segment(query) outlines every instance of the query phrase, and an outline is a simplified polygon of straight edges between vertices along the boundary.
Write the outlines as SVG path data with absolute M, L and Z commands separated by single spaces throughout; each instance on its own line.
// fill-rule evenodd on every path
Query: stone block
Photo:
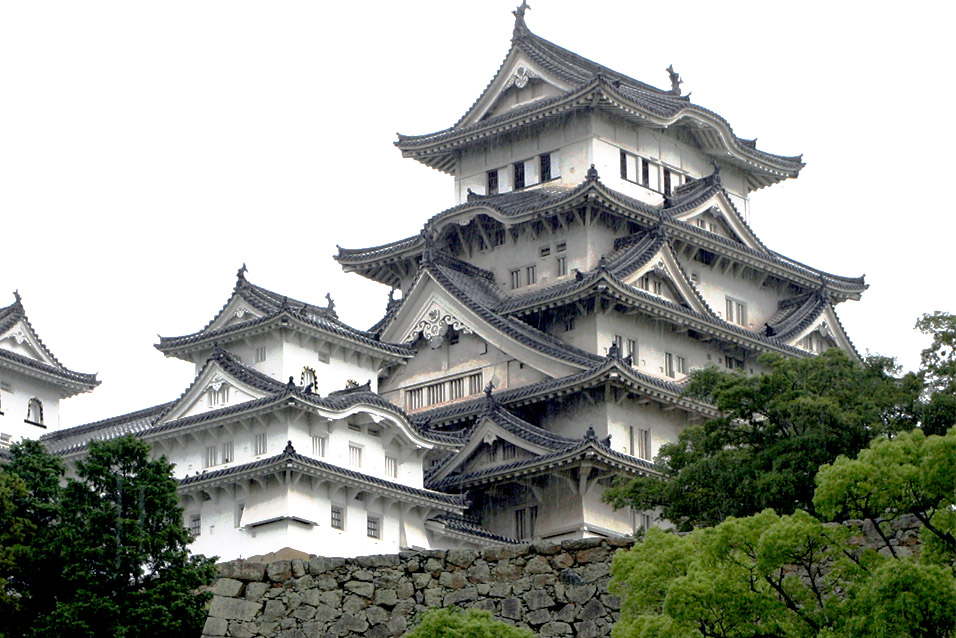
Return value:
M 491 584 L 488 596 L 498 598 L 503 598 L 512 595 L 512 583 L 502 582 Z
M 578 638 L 597 638 L 604 635 L 608 635 L 607 633 L 603 632 L 595 621 L 591 620 L 588 620 L 579 622 L 574 625 Z
M 562 608 L 553 614 L 553 619 L 558 621 L 567 622 L 571 622 L 575 619 L 577 611 L 577 606 L 573 604 L 565 604 Z
M 385 623 L 389 631 L 391 636 L 400 636 L 405 633 L 407 626 L 407 619 L 403 616 L 394 615 Z
M 369 603 L 366 598 L 356 595 L 347 595 L 344 599 L 342 606 L 342 611 L 353 614 L 357 614 L 367 607 Z
M 420 572 L 412 574 L 412 581 L 414 588 L 418 589 L 422 589 L 428 587 L 432 580 L 431 574 L 424 572 Z
M 609 575 L 610 571 L 610 567 L 608 563 L 590 563 L 577 570 L 581 578 L 584 583 L 592 583 L 601 579 Z
M 256 601 L 260 599 L 266 591 L 267 591 L 271 588 L 270 584 L 263 582 L 250 582 L 245 585 L 244 596 L 247 600 Z
M 392 589 L 381 588 L 374 591 L 373 603 L 376 605 L 384 605 L 390 607 L 398 603 L 398 597 L 396 591 Z
M 275 561 L 267 565 L 266 570 L 266 575 L 271 582 L 283 582 L 290 579 L 292 575 L 291 561 L 286 560 L 284 561 Z
M 214 596 L 209 607 L 209 616 L 215 618 L 220 618 L 230 620 L 252 620 L 262 607 L 262 603 L 257 603 L 241 599 L 229 598 L 218 596 Z
M 367 621 L 371 624 L 380 624 L 385 622 L 389 616 L 389 612 L 381 607 L 375 606 L 370 606 L 365 611 Z
M 491 612 L 493 615 L 496 611 L 496 605 L 493 600 L 485 599 L 479 599 L 469 606 L 469 608 L 487 611 Z M 479 587 L 479 596 L 480 594 L 480 584 Z
M 342 592 L 337 590 L 319 592 L 319 602 L 322 604 L 328 605 L 336 609 L 341 607 L 343 596 Z
M 352 614 L 344 613 L 330 628 L 330 632 L 337 636 L 345 636 L 352 632 L 362 635 L 369 627 L 368 623 L 363 619 L 359 618 Z
M 310 605 L 300 605 L 293 610 L 292 616 L 297 619 L 304 621 L 311 620 L 314 616 L 317 608 Z
M 266 569 L 266 565 L 262 563 L 249 562 L 240 560 L 217 564 L 220 578 L 229 578 L 246 581 L 260 581 L 264 580 Z
M 228 635 L 232 638 L 254 638 L 258 632 L 258 627 L 255 623 L 238 621 L 231 621 L 229 624 Z
M 550 563 L 554 569 L 561 570 L 570 567 L 574 564 L 574 557 L 571 553 L 563 552 L 550 557 Z
M 461 589 L 468 583 L 463 572 L 451 572 L 445 571 L 440 574 L 438 581 L 441 586 L 456 590 Z
M 479 552 L 475 550 L 465 549 L 455 549 L 447 551 L 446 561 L 451 564 L 461 568 L 468 568 L 479 556 Z
M 522 602 L 520 598 L 513 597 L 502 599 L 500 617 L 516 620 L 520 619 L 522 616 Z
M 532 626 L 537 626 L 551 621 L 551 613 L 546 609 L 539 609 L 530 612 L 524 616 L 524 620 Z
M 361 570 L 356 570 L 351 573 L 351 579 L 356 580 L 371 582 L 373 581 L 374 577 L 372 572 L 368 570 L 363 569 Z
M 575 551 L 599 547 L 604 540 L 600 538 L 586 538 L 584 539 L 578 539 L 562 541 L 561 546 L 564 551 Z
M 313 556 L 309 562 L 309 572 L 314 575 L 326 573 L 344 565 L 346 560 L 342 558 L 334 558 L 318 556 Z
M 476 600 L 477 598 L 477 591 L 474 585 L 469 585 L 459 590 L 453 591 L 444 596 L 443 601 L 443 605 L 446 607 Z
M 391 555 L 381 555 L 361 556 L 354 559 L 355 563 L 362 567 L 369 568 L 396 567 L 400 566 L 402 561 L 400 555 L 389 554 Z
M 365 638 L 386 638 L 391 635 L 389 630 L 386 625 L 382 624 L 378 624 L 372 626 L 365 634 Z
M 543 556 L 535 556 L 526 563 L 524 570 L 525 574 L 541 574 L 551 572 L 552 569 L 547 558 Z
M 269 621 L 272 620 L 276 620 L 283 616 L 287 608 L 285 604 L 277 600 L 270 600 L 266 602 L 262 615 L 263 620 Z
M 578 551 L 575 556 L 577 564 L 585 564 L 595 562 L 602 562 L 607 561 L 609 557 L 609 553 L 606 547 L 597 547 Z
M 244 585 L 242 581 L 230 578 L 219 578 L 211 588 L 212 594 L 227 597 L 238 597 L 242 592 Z
M 582 620 L 594 620 L 605 615 L 605 609 L 602 603 L 597 598 L 593 598 L 582 606 L 577 616 Z
M 345 583 L 343 588 L 346 590 L 367 598 L 372 596 L 374 591 L 374 585 L 370 582 L 353 580 Z
M 403 600 L 411 597 L 414 593 L 415 587 L 413 583 L 406 580 L 400 580 L 395 587 L 397 598 Z
M 532 550 L 537 554 L 545 556 L 550 556 L 559 553 L 561 550 L 561 545 L 547 541 L 539 541 L 532 544 Z
M 491 579 L 491 571 L 486 561 L 478 559 L 466 570 L 468 581 L 475 583 L 485 583 Z
M 573 603 L 580 605 L 592 599 L 596 592 L 596 587 L 590 583 L 585 585 L 575 586 L 568 587 L 565 595 L 567 599 Z
M 553 621 L 542 625 L 538 631 L 537 635 L 544 637 L 561 636 L 570 636 L 573 632 L 572 626 L 565 622 Z
M 522 596 L 522 598 L 527 605 L 528 609 L 533 610 L 549 607 L 555 604 L 555 601 L 545 590 L 532 590 Z
M 329 622 L 337 618 L 340 613 L 339 609 L 324 604 L 320 604 L 315 607 L 315 611 L 313 614 L 313 619 L 322 622 Z
M 203 636 L 225 636 L 228 629 L 228 621 L 221 618 L 208 617 L 203 628 Z

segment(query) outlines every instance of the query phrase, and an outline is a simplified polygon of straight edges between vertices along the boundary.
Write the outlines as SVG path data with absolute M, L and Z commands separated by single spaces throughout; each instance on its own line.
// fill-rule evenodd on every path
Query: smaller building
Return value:
M 27 318 L 19 293 L 14 291 L 15 303 L 0 309 L 0 450 L 8 448 L 11 444 L 23 439 L 33 439 L 59 428 L 59 400 L 93 390 L 99 383 L 95 374 L 80 373 L 69 369 L 60 363 L 39 337 Z

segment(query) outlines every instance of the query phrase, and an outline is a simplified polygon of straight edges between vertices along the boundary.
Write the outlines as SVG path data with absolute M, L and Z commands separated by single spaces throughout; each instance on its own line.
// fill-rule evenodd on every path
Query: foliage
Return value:
M 431 609 L 422 614 L 418 619 L 415 627 L 409 632 L 405 634 L 405 638 L 534 638 L 530 629 L 516 627 L 503 622 L 494 620 L 488 611 L 471 609 L 464 611 L 456 607 L 441 609 Z
M 769 510 L 747 518 L 729 518 L 716 527 L 700 529 L 684 537 L 654 529 L 629 551 L 616 554 L 612 570 L 611 592 L 622 596 L 622 613 L 611 634 L 616 638 L 752 638 L 772 636 L 782 638 L 952 637 L 956 624 L 956 581 L 949 567 L 880 555 L 871 549 L 862 550 L 850 540 L 847 527 L 824 524 L 802 511 L 781 517 Z
M 818 356 L 799 359 L 766 354 L 760 361 L 768 370 L 766 374 L 750 376 L 709 368 L 693 373 L 686 394 L 715 404 L 721 416 L 703 424 L 686 428 L 677 442 L 662 446 L 656 461 L 662 478 L 642 477 L 610 488 L 604 498 L 617 507 L 629 505 L 638 509 L 661 508 L 663 516 L 686 530 L 693 526 L 716 524 L 728 516 L 746 516 L 770 507 L 785 514 L 802 508 L 812 511 L 813 479 L 818 466 L 861 449 L 875 436 L 913 425 L 911 406 L 921 391 L 911 374 L 902 379 L 894 378 L 891 360 L 874 357 L 861 366 L 837 348 Z
M 130 437 L 107 442 L 92 442 L 87 457 L 76 465 L 76 475 L 61 488 L 62 465 L 37 443 L 25 443 L 14 448 L 14 461 L 2 474 L 21 480 L 29 489 L 20 511 L 38 532 L 31 536 L 9 572 L 25 605 L 14 614 L 0 618 L 0 635 L 122 636 L 126 637 L 198 634 L 205 619 L 206 594 L 196 593 L 199 587 L 209 584 L 215 575 L 214 559 L 189 555 L 190 535 L 183 525 L 171 465 L 163 458 L 150 460 L 148 445 Z M 35 580 L 30 580 L 24 572 L 30 572 Z
M 956 558 L 956 470 L 956 426 L 944 436 L 933 435 L 927 436 L 920 430 L 903 433 L 893 439 L 882 438 L 875 441 L 855 459 L 840 457 L 831 464 L 821 468 L 816 479 L 818 486 L 814 499 L 818 513 L 832 519 L 857 518 L 868 519 L 885 539 L 885 528 L 890 521 L 905 513 L 913 514 L 929 534 L 922 534 L 930 550 L 939 554 L 939 560 Z M 886 547 L 895 554 L 895 549 L 887 542 Z
M 924 385 L 924 401 L 920 406 L 920 419 L 922 429 L 928 434 L 942 434 L 956 423 L 956 316 L 939 311 L 925 315 L 916 322 L 916 329 L 932 337 L 932 344 L 921 352 L 920 378 Z

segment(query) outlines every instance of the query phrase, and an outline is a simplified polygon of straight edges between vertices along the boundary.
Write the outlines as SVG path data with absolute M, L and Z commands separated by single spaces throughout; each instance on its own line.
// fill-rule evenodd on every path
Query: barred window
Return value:
M 260 433 L 255 435 L 254 448 L 254 455 L 259 456 L 265 454 L 267 451 L 267 437 L 266 433 Z
M 381 520 L 379 517 L 369 516 L 367 518 L 367 536 L 371 538 L 380 539 L 381 537 Z
M 204 460 L 203 467 L 208 468 L 217 465 L 217 446 L 213 445 L 205 448 Z
M 351 466 L 357 467 L 361 467 L 362 463 L 362 447 L 354 444 L 349 444 L 349 462 Z
M 222 443 L 222 454 L 221 463 L 231 463 L 234 459 L 234 446 L 233 441 Z
M 390 477 L 394 478 L 398 478 L 398 462 L 397 458 L 386 456 L 385 459 L 385 474 Z
M 471 375 L 468 377 L 469 391 L 469 395 L 474 395 L 482 393 L 482 375 L 480 372 Z
M 317 435 L 312 437 L 312 448 L 313 456 L 322 458 L 326 456 L 327 450 L 328 436 Z
M 189 531 L 192 536 L 197 537 L 201 535 L 201 515 L 192 515 L 190 519 Z
M 417 388 L 406 392 L 406 401 L 407 409 L 411 410 L 423 408 L 423 404 L 424 388 Z
M 330 524 L 333 529 L 344 530 L 344 512 L 342 507 L 332 505 L 331 510 L 331 519 Z
M 465 379 L 463 378 L 453 379 L 449 384 L 449 398 L 452 400 L 458 399 L 464 396 Z

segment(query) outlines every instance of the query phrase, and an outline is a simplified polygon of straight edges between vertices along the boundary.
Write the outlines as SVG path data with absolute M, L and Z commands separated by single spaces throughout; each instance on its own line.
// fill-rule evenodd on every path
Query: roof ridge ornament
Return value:
M 514 10 L 512 12 L 515 17 L 515 21 L 513 35 L 513 39 L 514 39 L 523 34 L 529 32 L 528 28 L 525 21 L 525 12 L 532 7 L 528 6 L 527 0 L 522 0 L 522 3 Z
M 297 452 L 296 451 L 291 441 L 292 440 L 288 440 L 286 445 L 283 451 L 283 454 L 294 454 Z
M 489 413 L 494 412 L 497 406 L 497 402 L 493 395 L 493 391 L 495 388 L 494 380 L 489 380 L 484 389 L 485 396 L 484 403 L 484 412 Z
M 245 274 L 248 270 L 245 261 L 237 272 L 237 280 L 241 281 L 245 281 Z
M 584 441 L 597 442 L 597 437 L 593 425 L 589 425 L 584 437 Z
M 594 164 L 591 164 L 586 174 L 586 182 L 595 182 L 599 180 L 598 172 Z
M 335 310 L 335 303 L 331 296 L 330 292 L 326 292 L 325 299 L 327 300 L 328 304 L 326 309 L 328 313 L 332 315 L 333 317 L 337 318 L 337 314 Z
M 678 72 L 675 71 L 672 64 L 667 67 L 667 70 L 671 84 L 671 90 L 670 92 L 676 96 L 680 97 L 682 93 L 680 86 L 683 82 Z
M 18 289 L 17 289 L 13 291 L 13 294 L 15 298 L 15 305 L 22 305 L 22 299 Z

